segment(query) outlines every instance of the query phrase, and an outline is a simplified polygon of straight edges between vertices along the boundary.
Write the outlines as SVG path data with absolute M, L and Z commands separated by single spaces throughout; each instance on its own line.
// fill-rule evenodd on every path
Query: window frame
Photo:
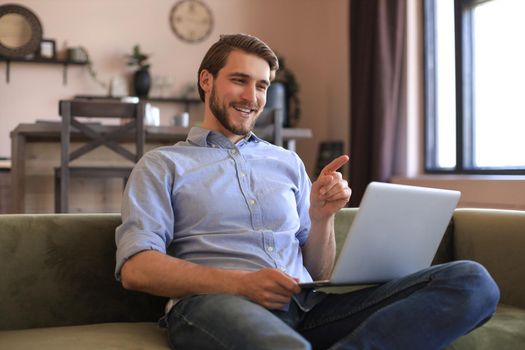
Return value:
M 424 36 L 424 109 L 425 113 L 424 124 L 424 169 L 427 174 L 482 174 L 525 175 L 525 167 L 474 167 L 474 129 L 473 124 L 474 118 L 472 110 L 473 100 L 473 75 L 472 70 L 473 64 L 472 49 L 472 9 L 476 6 L 492 0 L 454 0 L 454 6 L 455 68 L 456 132 L 456 167 L 448 168 L 439 167 L 437 163 L 437 141 L 436 84 L 435 29 L 435 2 L 440 0 L 423 0 Z

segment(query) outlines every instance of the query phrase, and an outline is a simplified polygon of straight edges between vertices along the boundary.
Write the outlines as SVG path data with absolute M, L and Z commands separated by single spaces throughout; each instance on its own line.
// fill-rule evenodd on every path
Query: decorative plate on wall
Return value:
M 42 27 L 40 22 L 36 15 L 30 10 L 25 7 L 18 5 L 9 4 L 0 6 L 0 55 L 12 58 L 20 58 L 36 52 L 39 48 L 42 37 Z
M 191 43 L 200 42 L 209 36 L 213 28 L 213 16 L 210 8 L 203 2 L 199 0 L 181 0 L 175 4 L 170 13 L 170 26 L 177 37 L 186 42 Z

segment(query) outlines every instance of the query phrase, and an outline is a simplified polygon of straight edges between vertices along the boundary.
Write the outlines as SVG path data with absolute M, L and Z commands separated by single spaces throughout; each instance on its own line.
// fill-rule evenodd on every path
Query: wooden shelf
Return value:
M 1 56 L 0 57 L 0 61 L 4 61 L 24 63 L 40 63 L 68 65 L 85 65 L 88 63 L 86 62 L 81 62 L 62 59 L 52 59 L 36 57 L 34 58 L 12 58 Z
M 56 65 L 63 65 L 63 84 L 66 85 L 67 83 L 67 67 L 70 65 L 82 66 L 87 65 L 87 62 L 82 62 L 60 59 L 50 59 L 37 57 L 33 58 L 12 58 L 0 56 L 0 61 L 6 62 L 6 83 L 10 83 L 10 65 L 12 62 L 17 63 L 47 64 Z
M 148 102 L 171 103 L 180 104 L 184 104 L 186 113 L 187 111 L 188 113 L 190 105 L 197 105 L 203 102 L 198 98 L 171 97 L 157 97 L 151 96 L 153 97 L 140 98 L 143 100 Z M 118 97 L 99 95 L 76 95 L 75 98 L 92 100 L 95 99 L 105 99 L 118 100 L 123 97 Z

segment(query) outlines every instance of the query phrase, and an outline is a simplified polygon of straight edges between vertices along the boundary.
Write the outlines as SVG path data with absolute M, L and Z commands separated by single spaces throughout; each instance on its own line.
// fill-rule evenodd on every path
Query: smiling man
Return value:
M 383 349 L 439 349 L 483 322 L 494 312 L 499 295 L 496 285 L 483 267 L 473 262 L 457 262 L 433 267 L 402 279 L 347 294 L 328 294 L 299 287 L 299 283 L 328 278 L 333 267 L 335 254 L 334 215 L 348 202 L 351 192 L 338 169 L 349 161 L 348 155 L 340 156 L 325 167 L 318 178 L 311 183 L 297 154 L 259 139 L 252 130 L 266 102 L 266 91 L 278 68 L 277 57 L 267 45 L 251 35 L 224 35 L 206 53 L 198 73 L 199 92 L 205 106 L 202 126 L 191 128 L 186 141 L 150 151 L 138 162 L 129 179 L 123 199 L 122 223 L 116 230 L 117 256 L 116 275 L 124 287 L 171 298 L 160 324 L 168 328 L 169 345 L 176 349 Z

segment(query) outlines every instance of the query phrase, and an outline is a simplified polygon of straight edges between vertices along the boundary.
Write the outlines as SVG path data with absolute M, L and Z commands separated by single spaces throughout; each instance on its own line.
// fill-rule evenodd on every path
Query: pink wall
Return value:
M 169 13 L 176 0 L 89 0 L 19 0 L 15 2 L 28 7 L 36 13 L 42 23 L 45 38 L 55 39 L 59 50 L 67 46 L 83 46 L 88 49 L 100 78 L 108 82 L 115 77 L 130 75 L 123 55 L 129 52 L 134 44 L 140 44 L 144 51 L 151 53 L 151 73 L 155 76 L 168 76 L 174 83 L 168 95 L 178 95 L 186 84 L 194 82 L 198 65 L 207 48 L 223 33 L 244 32 L 259 36 L 286 58 L 288 66 L 293 69 L 300 83 L 303 115 L 299 126 L 313 128 L 315 138 L 298 142 L 298 153 L 304 159 L 309 172 L 314 169 L 318 142 L 333 139 L 348 141 L 348 120 L 349 116 L 348 95 L 349 88 L 348 57 L 348 0 L 205 0 L 215 15 L 215 26 L 211 36 L 200 44 L 184 44 L 172 33 L 168 23 Z M 84 67 L 70 67 L 68 73 L 68 85 L 62 86 L 62 67 L 53 65 L 11 64 L 11 83 L 5 83 L 4 63 L 0 63 L 0 156 L 10 156 L 9 132 L 20 123 L 29 123 L 39 119 L 58 121 L 57 101 L 78 94 L 105 94 L 108 92 L 95 84 Z M 168 124 L 169 118 L 178 110 L 176 106 L 161 104 L 161 123 Z M 200 109 L 192 110 L 191 122 L 201 120 Z

